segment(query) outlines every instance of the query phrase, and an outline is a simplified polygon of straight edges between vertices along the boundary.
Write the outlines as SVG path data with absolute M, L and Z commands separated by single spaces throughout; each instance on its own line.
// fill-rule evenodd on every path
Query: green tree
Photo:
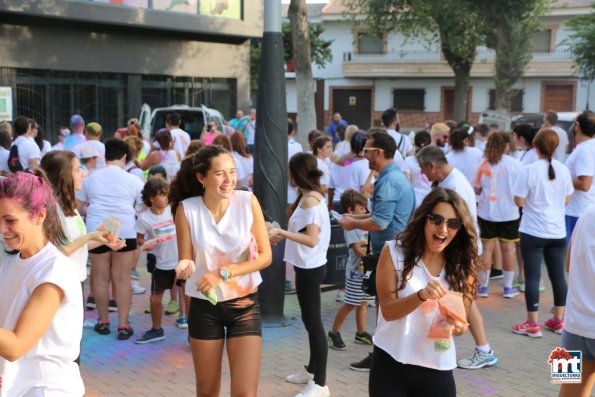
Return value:
M 309 23 L 308 25 L 311 49 L 311 58 L 313 63 L 319 67 L 323 68 L 327 64 L 332 61 L 332 54 L 330 46 L 334 40 L 324 40 L 321 36 L 324 31 L 323 27 L 318 24 L 313 24 Z M 251 91 L 255 92 L 257 90 L 259 77 L 261 53 L 262 52 L 261 39 L 253 39 L 251 43 L 250 58 Z M 286 64 L 293 59 L 293 48 L 291 26 L 289 22 L 283 22 L 282 27 L 282 33 L 284 49 L 284 59 Z
M 592 3 L 593 13 L 586 15 L 581 15 L 574 18 L 565 24 L 570 28 L 572 32 L 564 42 L 570 49 L 573 53 L 576 61 L 580 69 L 580 79 L 591 82 L 595 79 L 595 3 Z
M 539 18 L 546 13 L 547 7 L 551 4 L 551 0 L 476 0 L 477 14 L 484 21 L 485 39 L 486 46 L 494 50 L 496 55 L 494 80 L 495 88 L 495 106 L 496 110 L 509 112 L 511 107 L 511 101 L 514 94 L 514 86 L 523 76 L 527 65 L 532 58 L 532 35 L 538 28 L 540 24 Z
M 470 71 L 476 56 L 477 48 L 483 38 L 483 20 L 477 16 L 477 9 L 473 0 L 346 0 L 348 8 L 356 21 L 357 15 L 365 14 L 365 22 L 373 31 L 384 30 L 389 31 L 398 30 L 410 38 L 427 37 L 430 44 L 439 44 L 442 54 L 454 73 L 455 77 L 454 110 L 454 118 L 459 121 L 466 120 L 467 114 L 468 100 L 467 96 L 469 85 Z

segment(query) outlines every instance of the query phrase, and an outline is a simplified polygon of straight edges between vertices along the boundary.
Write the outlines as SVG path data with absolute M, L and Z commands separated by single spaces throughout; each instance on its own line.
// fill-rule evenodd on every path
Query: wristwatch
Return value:
M 222 267 L 219 269 L 219 273 L 223 280 L 226 281 L 231 277 L 231 273 L 226 267 Z

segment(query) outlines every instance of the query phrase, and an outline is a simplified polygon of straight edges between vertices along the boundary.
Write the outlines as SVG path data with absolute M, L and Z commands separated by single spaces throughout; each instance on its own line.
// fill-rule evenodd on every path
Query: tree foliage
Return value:
M 483 20 L 477 17 L 475 2 L 471 0 L 347 0 L 347 6 L 353 15 L 364 15 L 366 25 L 370 27 L 372 31 L 381 30 L 392 31 L 397 29 L 409 38 L 415 38 L 426 37 L 430 43 L 438 44 L 445 59 L 455 74 L 454 118 L 460 121 L 467 118 L 467 95 L 469 84 L 470 71 L 476 56 L 477 48 L 482 41 L 483 27 Z
M 514 92 L 513 87 L 523 76 L 527 65 L 532 58 L 532 35 L 539 28 L 541 16 L 545 13 L 552 0 L 476 0 L 477 14 L 484 22 L 485 46 L 494 50 L 496 54 L 494 83 L 496 91 L 496 110 L 510 111 L 511 101 Z
M 595 81 L 595 3 L 592 3 L 593 13 L 586 15 L 581 15 L 574 18 L 566 23 L 572 32 L 564 43 L 569 46 L 575 57 L 576 62 L 580 68 L 580 78 L 587 81 Z
M 332 61 L 331 45 L 334 40 L 326 40 L 321 37 L 324 32 L 324 28 L 319 24 L 309 24 L 309 34 L 311 45 L 311 54 L 312 62 L 319 67 L 322 68 Z M 255 39 L 251 41 L 250 60 L 251 90 L 254 91 L 257 89 L 260 67 L 261 51 L 262 53 L 261 39 Z M 284 50 L 284 60 L 286 64 L 293 58 L 293 48 L 291 27 L 289 22 L 283 22 L 282 27 L 282 34 Z

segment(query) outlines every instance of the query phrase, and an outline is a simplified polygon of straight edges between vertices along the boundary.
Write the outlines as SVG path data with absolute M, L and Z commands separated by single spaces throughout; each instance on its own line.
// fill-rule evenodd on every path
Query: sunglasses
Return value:
M 381 150 L 383 149 L 371 147 L 364 147 L 363 149 L 364 153 L 368 151 L 374 151 Z
M 428 214 L 427 218 L 430 225 L 438 227 L 442 226 L 445 221 L 447 226 L 447 227 L 453 231 L 457 231 L 461 228 L 463 224 L 461 220 L 457 219 L 446 219 L 442 216 L 437 214 Z

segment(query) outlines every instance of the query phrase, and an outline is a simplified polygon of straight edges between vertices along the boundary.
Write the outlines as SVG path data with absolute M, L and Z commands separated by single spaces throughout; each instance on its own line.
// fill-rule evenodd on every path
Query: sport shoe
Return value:
M 477 369 L 494 366 L 498 363 L 498 359 L 493 349 L 488 353 L 482 352 L 476 349 L 474 349 L 472 354 L 468 357 L 458 360 L 457 363 L 458 367 L 465 369 Z
M 336 298 L 335 301 L 338 302 L 343 302 L 344 291 L 338 289 L 336 294 Z
M 330 348 L 341 351 L 346 350 L 346 346 L 341 337 L 340 332 L 336 332 L 330 331 L 328 333 L 328 343 Z
M 372 345 L 373 344 L 372 337 L 373 336 L 366 332 L 361 333 L 361 334 L 356 332 L 355 337 L 355 343 L 370 345 Z
M 556 333 L 556 334 L 560 334 L 562 333 L 563 325 L 563 321 L 555 318 L 555 316 L 544 322 L 544 327 Z
M 134 268 L 131 272 L 131 277 L 133 280 L 137 280 L 141 277 L 140 276 L 139 272 L 135 269 Z
M 89 296 L 86 301 L 86 310 L 89 311 L 93 310 L 97 307 L 96 306 L 95 300 L 93 296 Z
M 545 287 L 543 282 L 544 281 L 540 280 L 539 287 L 539 292 L 541 293 L 545 291 Z
M 183 316 L 180 316 L 176 321 L 176 323 L 177 327 L 183 329 L 188 328 L 188 322 L 187 317 Z
M 137 344 L 143 344 L 155 342 L 159 341 L 164 339 L 164 331 L 162 328 L 157 330 L 152 328 L 151 329 L 147 331 L 140 337 L 135 340 L 136 345 Z M 118 338 L 120 339 L 120 334 Z
M 348 366 L 352 370 L 363 372 L 369 372 L 370 370 L 372 357 L 372 353 L 369 353 L 369 355 L 363 359 L 358 362 L 352 363 Z
M 289 280 L 287 280 L 285 281 L 284 292 L 286 294 L 292 294 L 296 293 L 296 289 L 295 288 Z
M 122 340 L 126 340 L 130 338 L 134 333 L 132 328 L 130 325 L 127 327 L 118 327 L 118 334 L 117 339 Z
M 490 272 L 490 276 L 489 276 L 491 280 L 500 279 L 504 278 L 503 277 L 503 271 L 500 269 L 491 269 Z
M 503 297 L 506 298 L 513 298 L 518 295 L 519 295 L 519 291 L 518 289 L 513 287 L 511 288 L 504 287 Z
M 512 287 L 517 288 L 519 291 L 524 293 L 525 291 L 525 281 L 524 279 L 520 277 L 516 277 L 512 285 Z
M 486 286 L 480 286 L 477 291 L 477 295 L 480 297 L 486 298 L 490 295 L 488 294 L 489 288 Z
M 522 335 L 526 335 L 530 337 L 542 337 L 541 327 L 538 323 L 534 323 L 524 322 L 526 323 L 512 325 L 512 332 L 518 334 Z
M 100 333 L 98 334 L 105 335 L 110 334 L 110 323 L 108 322 L 99 322 L 99 321 L 95 324 L 94 328 L 95 332 Z
M 330 397 L 330 392 L 328 386 L 322 386 L 315 384 L 313 380 L 310 380 L 305 388 L 300 391 L 295 397 Z
M 149 303 L 144 309 L 144 313 L 150 314 L 151 312 L 151 306 Z
M 313 380 L 314 375 L 309 373 L 305 368 L 306 367 L 301 367 L 296 373 L 289 375 L 285 378 L 287 382 L 297 384 L 306 384 Z
M 179 305 L 177 301 L 175 300 L 170 300 L 168 304 L 167 305 L 165 312 L 166 315 L 172 315 L 178 313 L 179 309 Z
M 146 288 L 140 286 L 138 282 L 133 280 L 131 283 L 132 292 L 134 295 L 143 294 L 146 292 Z
M 108 305 L 108 311 L 111 312 L 117 312 L 117 305 L 115 300 L 111 299 L 110 298 Z

